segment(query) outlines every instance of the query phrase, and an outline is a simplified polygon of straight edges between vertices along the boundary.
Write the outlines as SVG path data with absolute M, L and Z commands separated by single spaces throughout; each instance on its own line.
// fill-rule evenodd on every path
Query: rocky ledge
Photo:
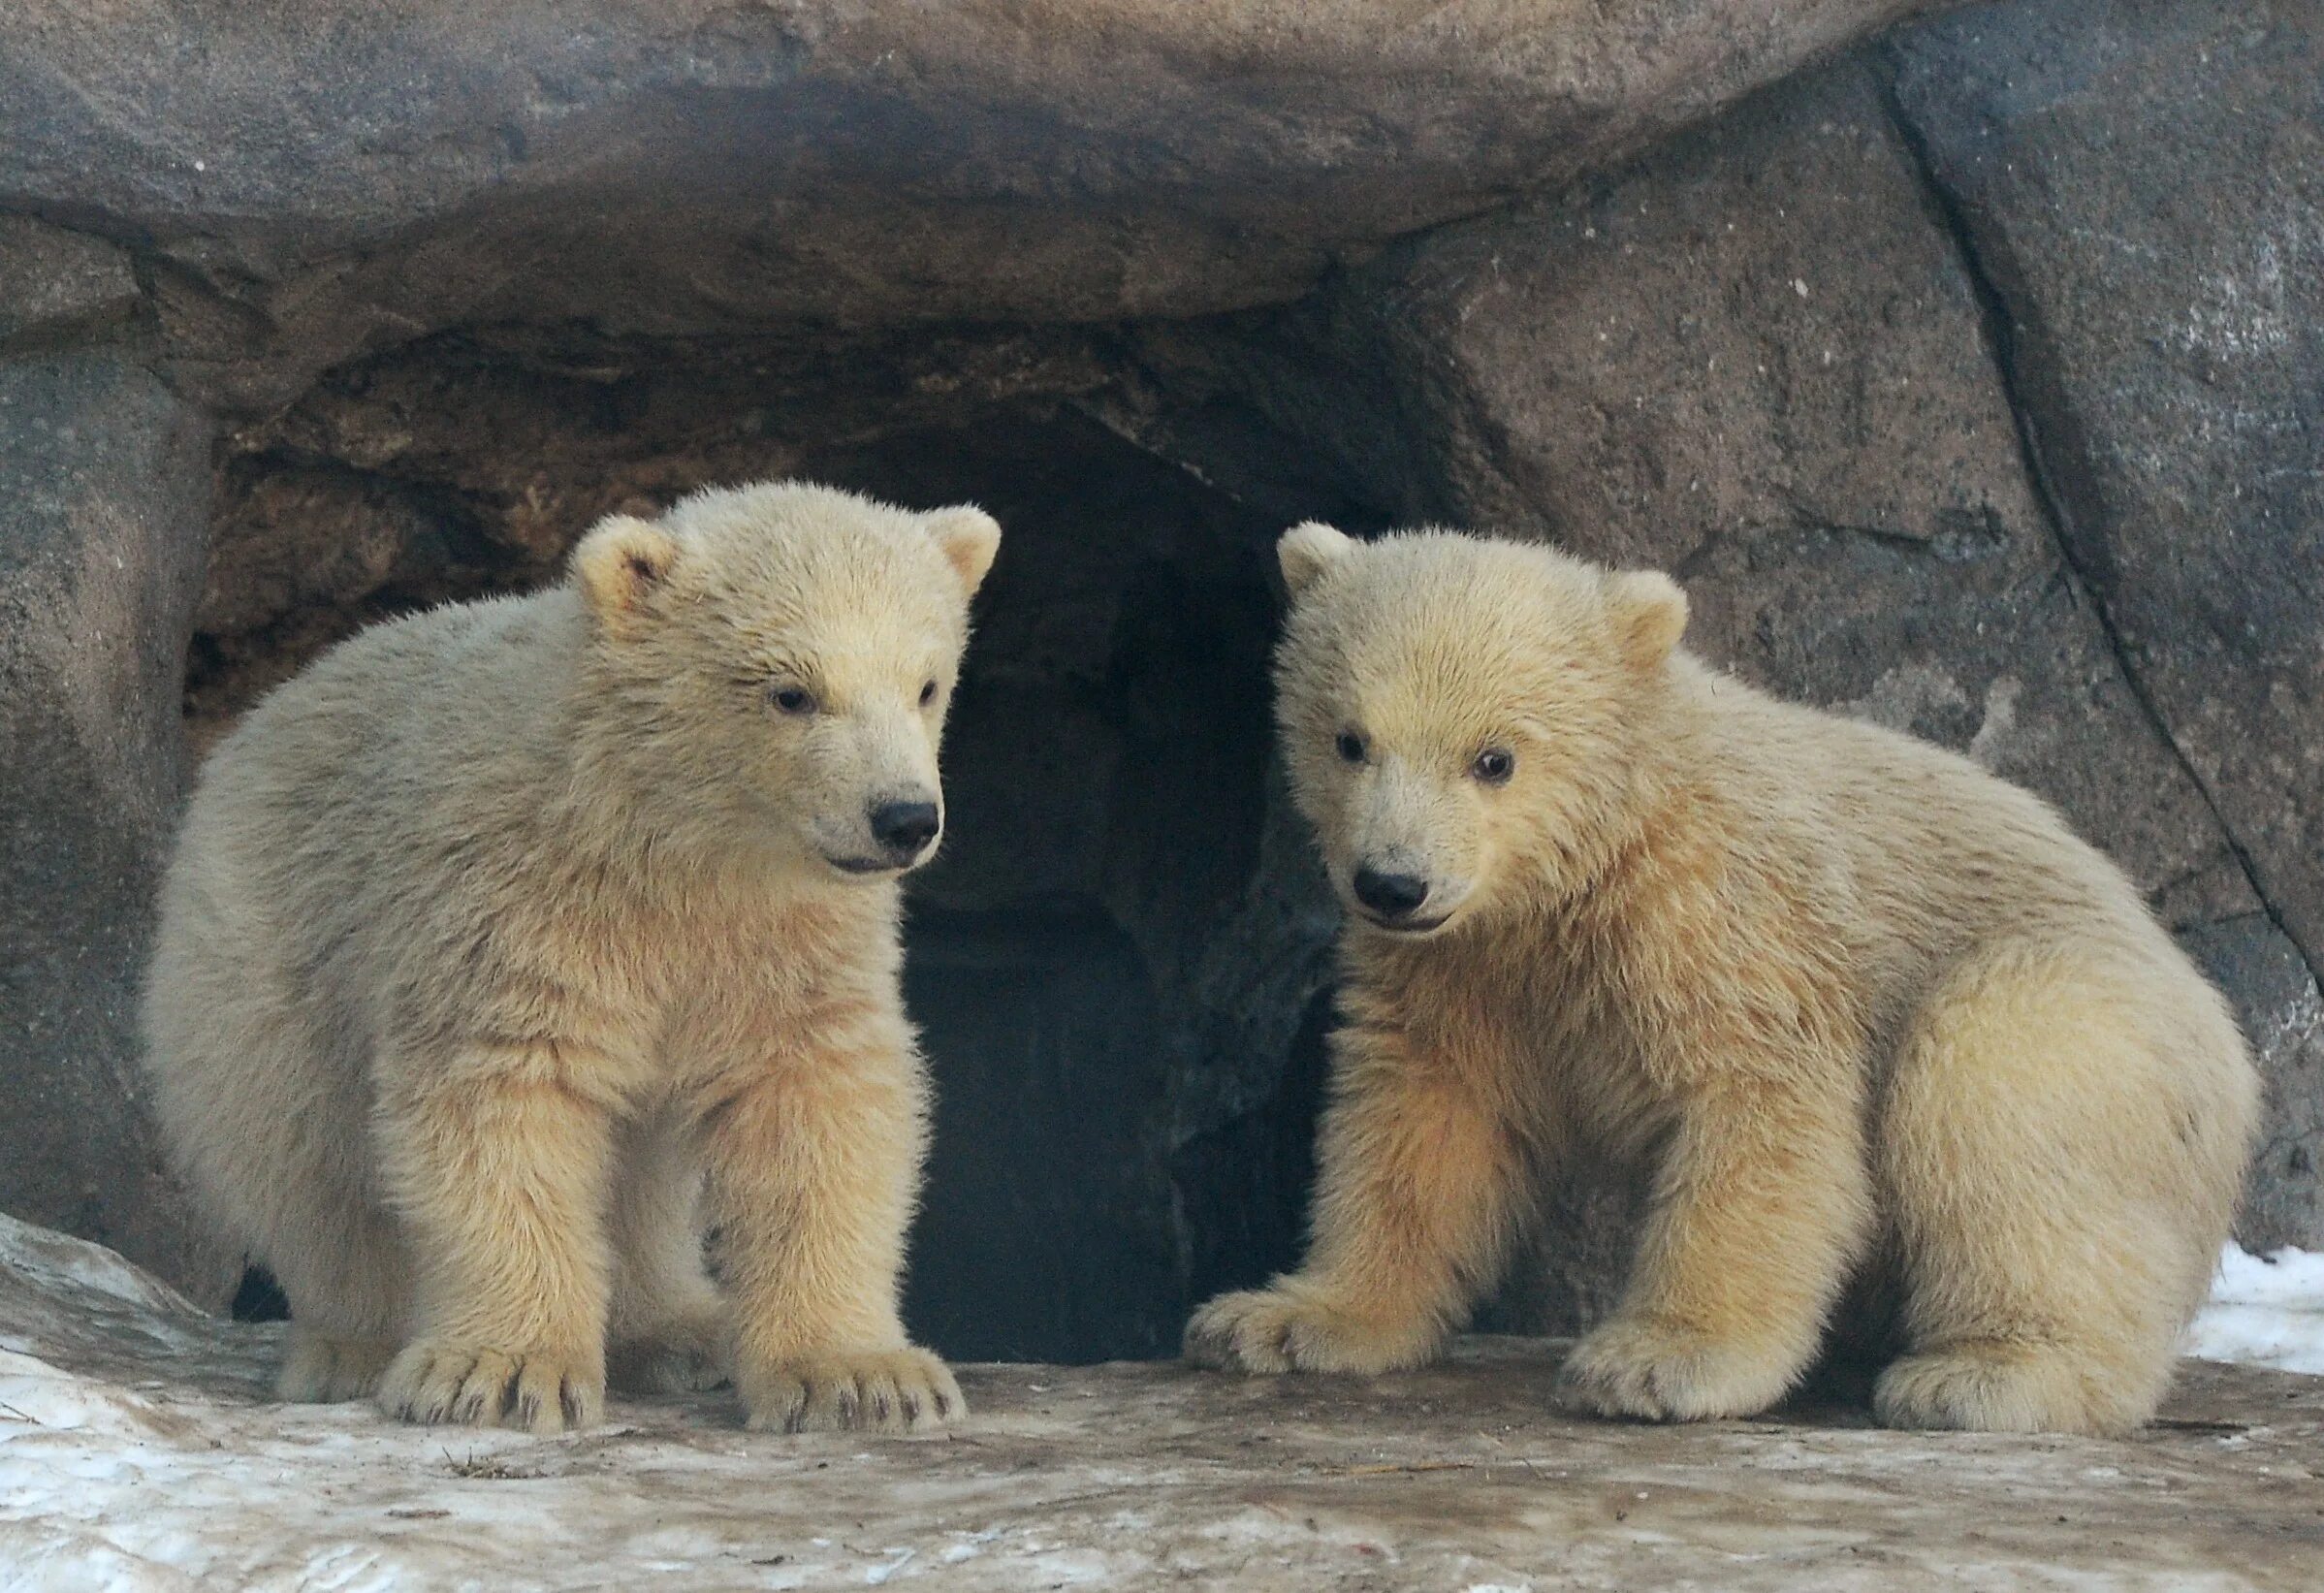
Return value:
M 892 1441 L 745 1433 L 725 1397 L 614 1403 L 603 1428 L 563 1439 L 389 1425 L 366 1407 L 282 1408 L 265 1394 L 277 1330 L 210 1319 L 109 1251 L 0 1218 L 0 1588 L 623 1587 L 677 1573 L 694 1589 L 926 1583 L 959 1589 L 1178 1584 L 1280 1587 L 1885 1589 L 1928 1578 L 1973 1586 L 2309 1588 L 2324 1555 L 2324 1379 L 2190 1361 L 2161 1421 L 2129 1442 L 1907 1433 L 1872 1429 L 1853 1411 L 1803 1408 L 1774 1418 L 1670 1429 L 1567 1419 L 1549 1411 L 1557 1347 L 1543 1340 L 1472 1339 L 1444 1367 L 1385 1380 L 1235 1381 L 1162 1363 L 964 1367 L 974 1421 L 950 1439 Z
M 0 15 L 0 101 L 12 109 L 0 154 L 0 210 L 33 213 L 138 250 L 182 355 L 311 370 L 447 325 L 586 318 L 607 329 L 703 336 L 787 319 L 1098 318 L 1213 311 L 1295 298 L 1331 265 L 1401 235 L 1591 171 L 1929 0 L 1613 0 L 1582 9 L 1511 0 L 1149 0 L 1103 5 L 1049 0 L 877 6 L 824 0 L 527 0 L 524 4 L 356 0 L 135 0 L 92 8 L 33 5 Z M 232 395 L 288 394 L 245 366 Z

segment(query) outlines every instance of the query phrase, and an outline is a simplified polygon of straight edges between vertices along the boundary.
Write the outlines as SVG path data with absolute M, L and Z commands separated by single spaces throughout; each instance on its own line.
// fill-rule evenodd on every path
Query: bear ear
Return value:
M 1640 571 L 1613 575 L 1608 592 L 1618 643 L 1629 662 L 1640 671 L 1659 668 L 1679 642 L 1688 621 L 1689 607 L 1685 593 L 1669 576 L 1657 571 Z
M 1353 539 L 1330 526 L 1312 521 L 1295 526 L 1281 535 L 1277 549 L 1280 566 L 1289 591 L 1295 598 L 1310 586 L 1317 577 L 1354 547 Z
M 927 517 L 931 531 L 970 596 L 979 589 L 997 555 L 1003 529 L 992 516 L 973 506 L 966 505 L 934 512 Z
M 665 585 L 680 553 L 678 540 L 659 526 L 629 515 L 613 515 L 601 521 L 588 532 L 574 550 L 570 563 L 589 607 L 607 631 L 621 635 L 636 625 L 653 594 Z

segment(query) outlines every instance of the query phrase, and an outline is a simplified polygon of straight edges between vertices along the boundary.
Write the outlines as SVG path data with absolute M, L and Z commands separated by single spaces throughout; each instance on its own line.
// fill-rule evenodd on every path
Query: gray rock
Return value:
M 1527 0 L 1480 0 L 1417 9 L 1371 0 L 1144 0 L 1131 6 L 972 0 L 938 8 L 691 0 L 512 0 L 482 7 L 309 0 L 291 17 L 237 0 L 165 0 L 134 9 L 11 8 L 0 19 L 0 102 L 10 106 L 10 137 L 0 141 L 0 208 L 59 213 L 149 251 L 163 318 L 189 379 L 212 397 L 268 408 L 356 354 L 453 325 L 588 319 L 604 328 L 692 335 L 786 320 L 1085 319 L 1204 312 L 1295 298 L 1340 258 L 1593 167 L 1916 8 L 1921 0 L 1630 0 L 1544 19 Z
M 1147 354 L 1167 384 L 1196 373 L 1239 386 L 1254 406 L 1359 469 L 1393 519 L 1434 519 L 1553 539 L 1591 558 L 1672 569 L 1695 599 L 1690 645 L 1762 685 L 1958 747 L 2056 800 L 2084 831 L 2123 860 L 2175 922 L 2200 922 L 2254 906 L 2248 883 L 2201 795 L 2117 666 L 2107 635 L 2030 482 L 2006 387 L 1988 348 L 1975 279 L 1929 203 L 1911 151 L 1893 125 L 1870 63 L 1857 60 L 1735 113 L 1623 174 L 1554 202 L 1446 230 L 1389 252 L 1288 329 L 1311 340 L 1321 371 L 1287 373 L 1277 325 L 1255 347 L 1212 335 L 1156 334 Z
M 1619 0 L 1556 20 L 1521 0 L 862 5 L 526 0 L 481 8 L 307 0 L 296 17 L 236 0 L 158 0 L 142 8 L 9 8 L 0 36 L 0 453 L 14 494 L 0 514 L 7 1105 L 34 1127 L 0 1147 L 0 1202 L 105 1233 L 208 1290 L 137 1125 L 125 1003 L 176 763 L 175 660 L 194 619 L 188 698 L 204 736 L 332 639 L 383 613 L 544 581 L 588 520 L 714 481 L 810 472 L 916 502 L 980 497 L 1009 525 L 948 755 L 957 831 L 916 895 L 911 965 L 944 1101 L 912 1312 L 970 1354 L 1085 1356 L 1165 1349 L 1188 1301 L 1295 1259 L 1330 1016 L 1331 905 L 1271 767 L 1263 679 L 1271 533 L 1312 514 L 1362 530 L 1421 517 L 1493 526 L 1681 572 L 1696 598 L 1695 645 L 1774 689 L 1933 736 L 2045 792 L 2121 860 L 2235 995 L 2271 1069 L 2273 1114 L 2244 1236 L 2321 1243 L 2312 1166 L 2324 1148 L 2309 1006 L 2319 936 L 2319 271 L 2317 0 L 2039 0 L 1965 14 L 1753 99 L 1747 91 L 1918 6 L 1914 0 Z M 1589 1320 L 1621 1270 L 1627 1192 L 1592 1171 L 1557 1195 L 1548 1251 L 1521 1269 L 1493 1321 L 1530 1326 Z M 190 402 L 228 413 L 207 578 L 197 582 L 207 463 Z
M 26 216 L 0 214 L 0 348 L 58 340 L 127 320 L 142 301 L 127 254 L 101 239 L 56 228 Z
M 1970 11 L 1902 41 L 1897 99 L 1996 307 L 2004 366 L 2028 424 L 2073 562 L 2100 605 L 2135 688 L 2149 702 L 2311 973 L 2324 964 L 2324 7 L 2311 0 L 2065 0 Z
M 229 1270 L 164 1168 L 143 1111 L 133 1009 L 150 921 L 150 900 L 185 774 L 179 706 L 183 640 L 197 589 L 209 470 L 207 424 L 140 368 L 113 356 L 54 356 L 0 365 L 0 1072 L 9 1129 L 0 1138 L 0 1208 L 100 1237 L 215 1300 L 231 1286 Z

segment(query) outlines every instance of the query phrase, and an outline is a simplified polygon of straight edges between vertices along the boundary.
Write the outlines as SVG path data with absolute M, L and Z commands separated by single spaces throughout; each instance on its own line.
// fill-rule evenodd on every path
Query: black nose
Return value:
M 875 840 L 892 854 L 904 857 L 916 856 L 939 835 L 941 823 L 937 804 L 925 801 L 887 802 L 874 808 L 869 814 L 870 827 Z
M 1385 918 L 1400 918 L 1411 914 L 1424 903 L 1429 893 L 1428 882 L 1414 875 L 1383 873 L 1368 867 L 1358 868 L 1353 879 L 1354 894 L 1364 906 Z

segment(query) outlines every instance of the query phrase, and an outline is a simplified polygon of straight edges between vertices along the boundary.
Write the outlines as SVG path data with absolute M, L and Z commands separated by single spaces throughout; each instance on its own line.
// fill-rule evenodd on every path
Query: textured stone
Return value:
M 9 1128 L 0 1137 L 0 1208 L 98 1236 L 216 1299 L 232 1280 L 164 1168 L 143 1111 L 133 1015 L 155 881 L 185 775 L 178 698 L 183 638 L 199 576 L 208 467 L 207 424 L 138 367 L 109 356 L 56 356 L 0 365 L 0 1078 Z
M 1152 359 L 1220 367 L 1278 419 L 1363 470 L 1385 513 L 1545 536 L 1591 558 L 1672 569 L 1694 596 L 1691 646 L 1781 693 L 1855 713 L 1964 749 L 2058 801 L 2084 831 L 2123 860 L 2177 922 L 2200 922 L 2256 905 L 2198 789 L 2144 712 L 2028 479 L 2008 394 L 1987 345 L 1975 281 L 1925 194 L 1911 151 L 1893 127 L 1869 63 L 1859 60 L 1744 109 L 1622 175 L 1555 202 L 1437 233 L 1356 272 L 1325 306 L 1293 320 L 1343 378 L 1280 376 L 1279 329 L 1256 350 L 1165 332 L 1151 340 Z M 1365 416 L 1387 416 L 1397 446 L 1368 447 Z M 1370 404 L 1337 399 L 1372 388 Z
M 127 254 L 103 240 L 56 228 L 29 217 L 0 214 L 0 347 L 56 340 L 128 319 L 141 301 Z
M 2149 699 L 2311 972 L 2324 965 L 2324 7 L 2311 0 L 2066 0 L 2062 4 L 1978 8 L 1901 43 L 1897 99 L 1999 307 L 2004 360 L 2054 497 L 2071 556 L 2104 611 L 2137 688 Z
M 1977 9 L 1900 43 L 1897 101 L 1993 303 L 2000 352 L 2073 562 L 2098 605 L 2132 686 L 2148 701 L 2261 896 L 2270 923 L 2235 922 L 2210 944 L 2244 942 L 2227 978 L 2269 1067 L 2270 1109 L 2244 1227 L 2267 1242 L 2323 1246 L 2324 1069 L 2315 1065 L 2313 987 L 2324 959 L 2324 6 L 2307 1 L 2138 3 Z
M 1544 20 L 1533 0 L 967 0 L 944 6 L 867 6 L 835 0 L 506 0 L 491 5 L 305 0 L 293 11 L 240 0 L 114 0 L 90 7 L 13 7 L 0 16 L 0 102 L 10 106 L 10 137 L 0 141 L 0 209 L 54 210 L 150 252 L 162 316 L 188 378 L 215 397 L 267 407 L 357 353 L 453 325 L 584 319 L 608 329 L 697 335 L 788 320 L 1083 319 L 1194 313 L 1294 298 L 1343 256 L 1594 167 L 1910 10 L 1921 0 L 1621 0 Z
M 2271 1117 L 2244 1237 L 2321 1244 L 2314 1167 L 2324 1149 L 2311 1004 L 2319 915 L 2318 294 L 2317 0 L 2034 0 L 1964 14 L 1749 99 L 1744 91 L 1913 6 L 1909 0 L 1618 0 L 1545 23 L 1528 0 L 854 5 L 712 0 L 107 1 L 0 14 L 0 461 L 12 610 L 0 617 L 12 881 L 7 1005 L 87 1039 L 42 1043 L 16 1157 L 30 1209 L 138 1243 L 131 1193 L 179 1220 L 134 1142 L 126 1014 L 158 813 L 179 777 L 154 708 L 194 607 L 188 699 L 201 736 L 353 625 L 419 604 L 536 585 L 588 520 L 712 482 L 804 471 L 917 503 L 979 497 L 1008 525 L 948 754 L 956 834 L 915 893 L 910 991 L 938 1061 L 942 1117 L 913 1281 L 912 1315 L 968 1354 L 1092 1357 L 1166 1349 L 1188 1302 L 1296 1259 L 1329 1023 L 1333 906 L 1271 767 L 1264 681 L 1273 532 L 1310 515 L 1364 530 L 1421 517 L 1496 526 L 1681 571 L 1696 598 L 1695 643 L 1755 681 L 1956 745 L 2051 796 L 2123 862 L 2239 1002 L 2271 1072 Z M 121 566 L 192 581 L 205 462 L 160 434 L 192 417 L 127 363 L 59 354 L 94 339 L 151 356 L 175 389 L 230 414 L 207 581 L 140 589 L 139 685 L 86 684 L 116 638 L 53 571 L 104 567 L 130 526 L 178 526 Z M 1589 1321 L 1620 1273 L 1629 1190 L 1592 1168 L 1554 1198 L 1547 1243 L 1488 1317 L 1513 1326 Z M 92 753 L 54 726 L 65 702 L 94 709 Z M 62 470 L 80 519 L 40 505 Z

